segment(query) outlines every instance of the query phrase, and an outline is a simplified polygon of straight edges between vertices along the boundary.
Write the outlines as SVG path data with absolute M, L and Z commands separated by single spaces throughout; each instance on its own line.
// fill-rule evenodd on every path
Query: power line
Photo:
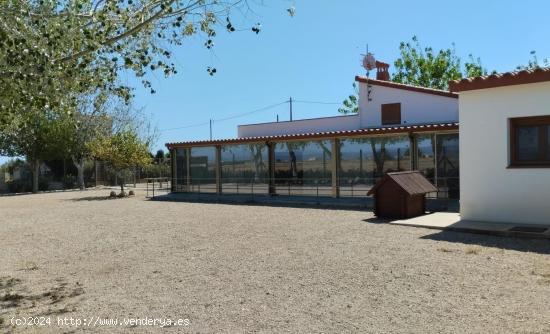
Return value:
M 212 122 L 221 122 L 241 117 L 265 110 L 271 109 L 278 106 L 283 104 L 288 103 L 288 101 L 284 101 L 274 104 L 270 105 L 260 108 L 247 112 L 230 116 L 228 117 L 217 119 L 211 119 L 211 120 L 200 123 L 184 126 L 165 129 L 160 130 L 160 132 L 162 132 L 183 129 L 197 127 L 208 125 Z
M 224 118 L 218 119 L 214 119 L 215 122 L 219 122 L 233 119 L 248 115 L 254 113 L 266 110 L 271 109 L 278 106 L 283 104 L 288 103 L 288 101 L 284 101 L 279 103 L 274 104 L 261 108 L 251 111 L 240 114 L 235 115 Z
M 159 130 L 161 132 L 176 130 L 190 128 L 202 126 L 209 124 L 209 121 L 205 122 L 185 126 L 170 128 Z
M 299 103 L 316 104 L 334 105 L 339 105 L 343 103 L 339 102 L 329 102 L 319 101 L 301 100 L 293 100 L 293 102 Z
M 198 127 L 209 125 L 213 122 L 221 122 L 238 118 L 249 115 L 254 113 L 263 111 L 271 109 L 284 104 L 291 103 L 291 100 L 286 100 L 281 102 L 273 104 L 246 112 L 218 119 L 210 119 L 209 121 L 183 126 L 178 127 L 163 129 L 159 131 L 162 132 L 184 129 Z M 310 104 L 336 105 L 340 105 L 342 103 L 336 102 L 315 101 L 309 100 L 296 100 L 292 99 L 292 102 Z

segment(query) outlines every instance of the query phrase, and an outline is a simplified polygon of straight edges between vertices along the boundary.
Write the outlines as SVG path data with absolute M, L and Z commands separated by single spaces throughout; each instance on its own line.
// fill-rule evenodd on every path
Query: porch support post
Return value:
M 332 198 L 336 198 L 340 197 L 339 173 L 340 163 L 340 141 L 337 137 L 332 140 L 332 147 L 331 151 L 332 155 L 331 160 L 331 169 L 332 191 Z
M 409 139 L 410 155 L 409 153 L 410 159 L 410 169 L 412 170 L 416 170 L 417 168 L 417 159 L 416 154 L 417 156 L 417 150 L 416 139 L 413 133 L 411 131 L 409 134 Z
M 216 156 L 215 163 L 216 169 L 215 167 L 216 181 L 216 193 L 219 195 L 223 194 L 222 193 L 222 183 L 221 176 L 222 178 L 221 171 L 221 153 L 222 149 L 221 145 L 217 145 L 216 148 Z
M 177 186 L 177 169 L 176 162 L 177 164 L 176 149 L 172 147 L 170 155 L 171 169 L 171 191 L 175 193 Z
M 271 142 L 267 142 L 266 145 L 268 149 L 268 194 L 271 195 L 275 195 L 276 193 L 275 182 L 275 164 L 275 143 Z
M 191 157 L 190 156 L 191 152 L 191 148 L 185 148 L 186 156 L 185 162 L 186 164 L 186 191 L 189 192 L 191 191 L 191 184 L 190 161 Z

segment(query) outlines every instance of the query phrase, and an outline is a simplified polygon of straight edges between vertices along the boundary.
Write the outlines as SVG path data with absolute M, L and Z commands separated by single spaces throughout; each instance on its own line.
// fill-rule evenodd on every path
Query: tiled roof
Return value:
M 370 83 L 368 84 L 387 87 L 404 90 L 412 91 L 429 94 L 443 96 L 447 97 L 458 98 L 458 94 L 443 90 L 404 84 L 388 81 L 371 79 L 366 77 L 360 76 L 356 76 L 355 80 L 359 82 Z
M 169 143 L 165 144 L 167 148 L 197 146 L 208 146 L 228 144 L 237 144 L 251 142 L 280 141 L 285 140 L 310 139 L 317 139 L 337 137 L 348 137 L 364 135 L 374 135 L 398 133 L 421 132 L 426 132 L 452 130 L 458 130 L 458 123 L 438 123 L 434 124 L 412 125 L 361 129 L 357 130 L 349 130 L 305 133 L 295 134 L 249 137 L 226 139 L 179 142 Z
M 550 81 L 550 68 L 536 68 L 536 69 L 516 71 L 469 78 L 459 80 L 451 81 L 449 83 L 450 90 L 454 92 L 473 90 L 506 86 L 533 83 Z
M 407 171 L 403 172 L 387 173 L 384 178 L 377 183 L 374 187 L 370 189 L 367 195 L 371 195 L 375 193 L 379 187 L 389 179 L 393 180 L 397 185 L 410 195 L 416 195 L 428 193 L 437 191 L 437 188 L 432 184 L 418 171 Z

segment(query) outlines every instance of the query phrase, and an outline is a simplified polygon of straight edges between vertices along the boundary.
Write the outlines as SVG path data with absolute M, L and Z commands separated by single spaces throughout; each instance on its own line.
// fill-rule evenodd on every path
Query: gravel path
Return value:
M 257 206 L 144 201 L 142 194 L 134 198 L 109 200 L 101 198 L 108 190 L 4 197 L 0 200 L 0 332 L 27 333 L 219 333 L 531 333 L 550 333 L 550 241 L 491 237 L 388 225 L 377 222 L 370 212 Z M 58 318 L 67 319 L 114 318 L 157 318 L 188 319 L 189 325 L 172 327 L 119 325 L 109 327 L 59 326 Z M 52 320 L 51 327 L 10 326 L 13 316 L 22 317 L 41 316 Z

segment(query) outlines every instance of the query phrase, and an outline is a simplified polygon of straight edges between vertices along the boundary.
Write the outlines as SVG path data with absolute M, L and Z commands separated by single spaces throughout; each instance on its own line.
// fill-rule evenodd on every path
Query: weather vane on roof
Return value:
M 368 80 L 369 79 L 370 71 L 375 68 L 376 68 L 376 60 L 373 53 L 369 52 L 368 47 L 368 43 L 366 46 L 366 54 L 362 54 L 363 58 L 362 61 L 362 65 L 366 70 L 366 74 L 367 78 Z M 367 79 L 367 94 L 368 101 L 371 101 L 371 86 Z

